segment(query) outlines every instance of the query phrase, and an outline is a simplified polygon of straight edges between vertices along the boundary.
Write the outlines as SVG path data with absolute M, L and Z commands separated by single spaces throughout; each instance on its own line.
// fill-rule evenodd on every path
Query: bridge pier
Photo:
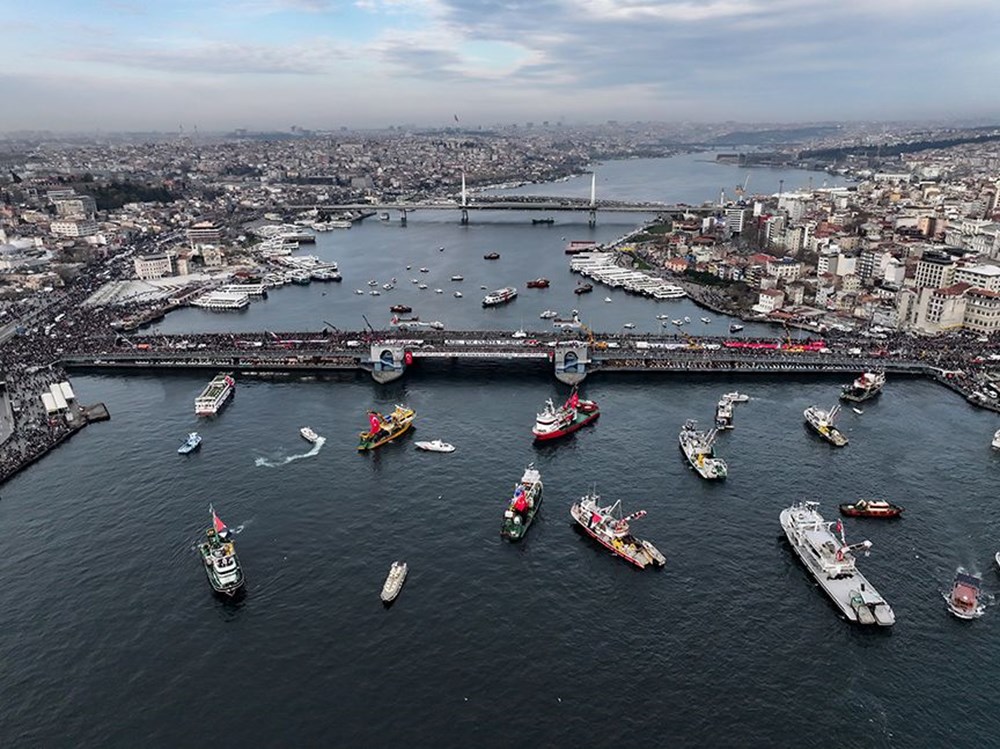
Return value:
M 469 225 L 469 216 L 467 208 L 463 207 L 461 211 L 460 225 Z
M 587 373 L 587 366 L 591 363 L 589 347 L 581 343 L 572 343 L 570 344 L 559 344 L 554 348 L 553 359 L 556 379 L 565 384 L 575 385 L 583 381 Z
M 406 226 L 407 224 L 407 208 L 400 208 L 400 219 L 401 225 Z
M 591 208 L 589 212 L 588 222 L 588 226 L 592 229 L 596 227 L 597 221 L 597 213 L 595 209 Z
M 401 344 L 395 343 L 381 343 L 377 342 L 370 345 L 370 359 L 372 367 L 372 375 L 376 382 L 387 383 L 402 377 L 406 368 L 408 355 Z

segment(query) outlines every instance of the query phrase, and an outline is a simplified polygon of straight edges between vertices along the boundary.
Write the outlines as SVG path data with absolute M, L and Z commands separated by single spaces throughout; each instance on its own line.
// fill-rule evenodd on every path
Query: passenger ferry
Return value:
M 493 291 L 484 296 L 482 303 L 483 307 L 500 305 L 512 301 L 517 295 L 517 289 L 513 287 L 504 287 L 504 288 Z
M 195 413 L 200 416 L 217 414 L 234 392 L 236 382 L 230 373 L 220 373 L 210 382 L 195 400 Z

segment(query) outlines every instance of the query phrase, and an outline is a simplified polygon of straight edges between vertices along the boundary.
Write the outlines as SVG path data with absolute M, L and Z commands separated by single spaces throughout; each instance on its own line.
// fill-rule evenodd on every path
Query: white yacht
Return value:
M 818 502 L 797 503 L 781 511 L 780 522 L 792 548 L 809 571 L 849 621 L 865 624 L 892 625 L 896 621 L 892 608 L 857 568 L 855 553 L 861 550 L 866 556 L 872 545 L 870 541 L 847 545 L 844 537 L 842 521 L 828 522 L 817 512 Z
M 430 441 L 418 441 L 414 443 L 417 448 L 426 451 L 446 453 L 450 453 L 456 451 L 454 446 L 439 439 Z
M 558 312 L 548 309 L 539 314 L 540 319 L 552 319 L 558 317 Z
M 453 295 L 456 298 L 462 298 L 463 296 L 462 292 L 458 291 L 455 291 Z
M 309 442 L 315 444 L 319 439 L 319 435 L 313 430 L 307 426 L 300 429 L 300 435 Z
M 408 567 L 405 561 L 394 561 L 391 566 L 390 570 L 384 583 L 380 596 L 382 601 L 387 604 L 395 600 L 399 593 L 406 578 L 408 571 Z

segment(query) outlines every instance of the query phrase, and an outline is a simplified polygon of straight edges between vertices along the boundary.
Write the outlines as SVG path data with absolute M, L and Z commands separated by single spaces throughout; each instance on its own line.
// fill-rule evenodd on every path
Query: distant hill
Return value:
M 814 126 L 794 128 L 751 131 L 735 131 L 717 136 L 707 143 L 714 145 L 773 145 L 793 143 L 824 137 L 838 132 L 839 128 L 835 126 Z

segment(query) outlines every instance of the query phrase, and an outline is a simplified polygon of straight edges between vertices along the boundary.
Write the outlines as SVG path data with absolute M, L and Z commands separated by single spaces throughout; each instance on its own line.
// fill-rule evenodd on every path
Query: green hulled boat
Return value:
M 369 411 L 370 431 L 360 433 L 359 438 L 358 451 L 365 451 L 374 449 L 403 434 L 411 427 L 415 414 L 414 410 L 406 406 L 397 404 L 393 412 L 388 415 L 382 415 L 374 411 Z
M 535 469 L 533 464 L 529 464 L 520 481 L 515 487 L 514 492 L 504 516 L 500 535 L 513 541 L 521 540 L 524 536 L 538 511 L 541 503 L 543 487 L 539 471 Z

